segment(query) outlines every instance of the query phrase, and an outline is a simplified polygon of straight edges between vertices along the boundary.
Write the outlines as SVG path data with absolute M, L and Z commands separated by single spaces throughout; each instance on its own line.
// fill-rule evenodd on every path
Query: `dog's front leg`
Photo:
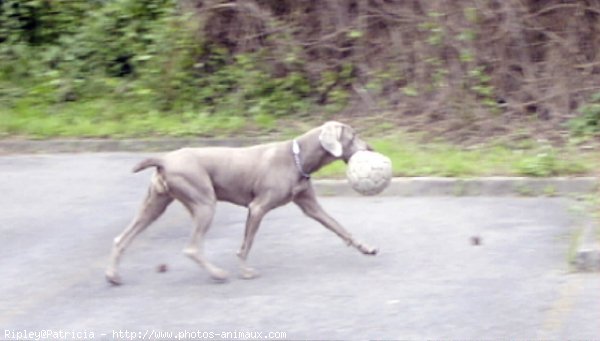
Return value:
M 244 239 L 241 247 L 237 254 L 240 262 L 241 277 L 244 279 L 251 279 L 258 276 L 258 272 L 254 269 L 248 266 L 246 262 L 256 234 L 263 217 L 270 209 L 266 200 L 255 199 L 248 207 L 248 214 L 246 223 Z
M 354 247 L 364 254 L 369 255 L 373 255 L 377 254 L 378 250 L 354 239 L 350 233 L 338 222 L 333 218 L 327 214 L 317 201 L 314 190 L 311 185 L 308 189 L 300 193 L 294 198 L 294 202 L 299 206 L 306 215 L 316 220 L 343 239 L 347 244 Z

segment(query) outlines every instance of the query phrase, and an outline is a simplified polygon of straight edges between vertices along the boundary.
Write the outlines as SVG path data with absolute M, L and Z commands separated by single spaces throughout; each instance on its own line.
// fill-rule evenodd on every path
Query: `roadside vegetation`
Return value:
M 353 123 L 383 152 L 393 158 L 396 175 L 518 175 L 539 176 L 594 174 L 599 168 L 597 153 L 600 125 L 600 3 L 594 1 L 526 0 L 393 1 L 195 0 L 0 0 L 0 138 L 111 138 L 185 136 L 221 137 L 236 136 L 289 136 L 330 118 Z M 325 175 L 340 174 L 342 167 L 336 164 L 321 173 Z
M 369 141 L 376 150 L 388 156 L 392 160 L 394 175 L 399 176 L 436 176 L 459 177 L 486 176 L 529 176 L 534 177 L 591 175 L 596 173 L 600 166 L 597 153 L 583 152 L 572 146 L 553 147 L 546 143 L 531 141 L 523 141 L 519 144 L 512 143 L 508 146 L 498 142 L 465 148 L 442 142 L 433 142 L 423 143 L 401 135 L 382 138 L 374 138 Z M 317 176 L 326 177 L 344 177 L 346 166 L 340 161 L 323 169 Z

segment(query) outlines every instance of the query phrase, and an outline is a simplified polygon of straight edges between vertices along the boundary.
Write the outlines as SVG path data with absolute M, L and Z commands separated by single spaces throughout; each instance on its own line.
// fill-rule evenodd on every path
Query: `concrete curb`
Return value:
M 499 196 L 515 195 L 528 196 L 558 196 L 594 192 L 598 187 L 599 179 L 592 177 L 528 178 L 522 177 L 500 177 L 468 178 L 416 177 L 414 178 L 395 178 L 390 185 L 381 195 L 388 196 L 427 196 L 431 195 L 476 196 L 480 195 Z M 243 146 L 267 142 L 273 140 L 265 138 L 229 138 L 225 139 L 203 138 L 151 138 L 149 139 L 52 139 L 48 140 L 0 139 L 0 155 L 15 154 L 101 152 L 155 152 L 166 151 L 188 146 Z M 357 195 L 347 184 L 345 180 L 320 180 L 318 186 L 323 195 Z
M 412 178 L 394 178 L 388 186 L 379 196 L 502 196 L 575 196 L 587 194 L 598 193 L 600 179 L 595 177 L 566 177 L 544 178 L 503 177 L 467 178 L 416 177 Z M 192 138 L 162 138 L 160 139 L 129 139 L 117 140 L 95 139 L 31 140 L 0 140 L 0 155 L 13 154 L 101 152 L 153 152 L 166 151 L 192 145 L 197 146 L 241 146 L 267 142 L 271 140 L 260 138 L 226 139 Z M 583 229 L 577 241 L 576 250 L 572 263 L 577 271 L 600 271 L 600 225 L 590 222 Z M 318 194 L 325 196 L 359 196 L 348 184 L 346 180 L 315 180 L 314 185 Z
M 429 177 L 413 177 L 409 178 L 393 178 L 389 186 L 378 196 L 516 196 L 566 196 L 588 194 L 597 191 L 600 183 L 600 179 L 593 177 L 566 177 L 544 178 L 509 177 L 461 178 Z M 327 196 L 359 196 L 348 184 L 346 180 L 314 180 L 317 193 Z
M 0 155 L 7 154 L 62 153 L 93 152 L 156 152 L 172 150 L 188 146 L 242 146 L 256 144 L 271 141 L 263 138 L 235 138 L 223 139 L 201 138 L 163 138 L 159 139 L 62 139 L 40 140 L 26 140 L 14 139 L 0 140 Z

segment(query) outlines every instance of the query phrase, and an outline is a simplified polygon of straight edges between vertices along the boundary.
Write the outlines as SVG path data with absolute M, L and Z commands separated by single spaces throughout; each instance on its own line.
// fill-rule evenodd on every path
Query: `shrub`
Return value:
M 577 135 L 582 136 L 592 135 L 596 135 L 600 133 L 600 92 L 591 97 L 590 101 L 586 104 L 580 109 L 581 115 L 575 118 L 570 121 L 571 130 Z

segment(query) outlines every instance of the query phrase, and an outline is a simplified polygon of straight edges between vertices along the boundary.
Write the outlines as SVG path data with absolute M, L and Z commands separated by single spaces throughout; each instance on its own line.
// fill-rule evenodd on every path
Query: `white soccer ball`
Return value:
M 348 181 L 354 190 L 363 195 L 374 195 L 378 194 L 388 186 L 392 177 L 392 164 L 389 158 L 379 153 L 371 151 L 359 151 L 352 155 L 348 162 L 346 173 Z

